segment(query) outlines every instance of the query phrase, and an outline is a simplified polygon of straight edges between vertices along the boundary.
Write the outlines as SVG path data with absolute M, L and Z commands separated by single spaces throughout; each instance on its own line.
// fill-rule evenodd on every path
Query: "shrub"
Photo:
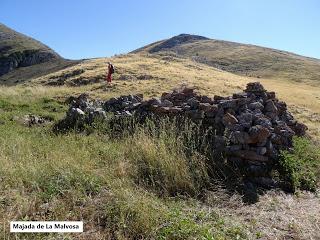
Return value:
M 291 183 L 292 189 L 294 191 L 298 189 L 308 190 L 315 191 L 320 177 L 320 148 L 309 140 L 305 138 L 301 138 L 295 137 L 293 143 L 293 149 L 290 151 L 281 151 L 280 164 L 283 170 L 285 179 Z

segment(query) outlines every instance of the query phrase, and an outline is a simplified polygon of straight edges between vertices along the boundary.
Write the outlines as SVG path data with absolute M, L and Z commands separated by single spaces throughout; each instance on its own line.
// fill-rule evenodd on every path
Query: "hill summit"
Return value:
M 244 76 L 263 78 L 269 78 L 283 80 L 287 80 L 299 82 L 308 82 L 309 84 L 316 85 L 320 82 L 320 60 L 299 55 L 285 51 L 252 45 L 220 40 L 211 39 L 201 36 L 185 34 L 181 34 L 171 38 L 159 41 L 133 51 L 133 53 L 170 54 L 174 54 L 180 57 L 190 58 L 195 61 L 201 63 L 226 71 Z
M 66 67 L 71 66 L 79 62 L 80 61 L 73 61 L 65 59 L 53 50 L 44 44 L 34 39 L 16 31 L 0 23 L 0 84 L 12 85 L 24 82 L 37 77 L 60 70 Z
M 11 29 L 0 23 L 0 76 L 5 74 L 15 69 L 20 67 L 24 67 L 49 61 L 56 59 L 62 59 L 59 55 L 47 46 L 36 40 L 26 36 Z

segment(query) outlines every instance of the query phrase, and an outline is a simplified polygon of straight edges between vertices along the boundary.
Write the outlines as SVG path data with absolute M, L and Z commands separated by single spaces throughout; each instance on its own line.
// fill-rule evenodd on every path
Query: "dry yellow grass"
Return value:
M 315 86 L 319 85 L 320 76 L 319 71 L 320 67 L 320 63 L 319 59 L 311 58 L 284 51 L 252 45 L 211 39 L 204 39 L 198 36 L 190 35 L 180 35 L 172 38 L 163 40 L 143 47 L 134 51 L 136 53 L 149 53 L 165 55 L 169 53 L 183 57 L 193 59 L 211 66 L 244 76 L 250 76 L 266 78 L 270 79 L 275 78 L 285 79 L 292 82 L 308 83 Z
M 80 69 L 85 70 L 82 74 L 67 78 L 65 82 L 67 85 L 80 78 L 86 80 L 89 84 L 92 79 L 99 82 L 78 87 L 59 87 L 51 88 L 43 87 L 44 91 L 51 95 L 55 94 L 60 95 L 77 94 L 85 91 L 89 92 L 93 97 L 106 98 L 123 94 L 144 93 L 146 97 L 159 97 L 163 91 L 170 91 L 175 88 L 185 85 L 194 87 L 198 92 L 212 96 L 216 94 L 221 95 L 228 95 L 237 91 L 241 91 L 248 82 L 259 81 L 265 86 L 267 90 L 275 91 L 280 99 L 286 102 L 294 115 L 309 126 L 311 135 L 320 140 L 320 87 L 312 86 L 305 83 L 298 83 L 282 79 L 268 79 L 248 77 L 244 77 L 210 67 L 204 64 L 200 64 L 187 59 L 183 59 L 170 56 L 159 56 L 144 54 L 130 54 L 128 55 L 122 55 L 111 58 L 103 58 L 87 60 L 79 64 L 61 71 L 35 79 L 27 85 L 37 86 L 47 83 L 58 76 L 62 76 L 75 70 Z M 114 84 L 113 88 L 105 90 L 104 85 L 104 79 L 107 61 L 112 61 L 116 68 L 116 72 L 114 76 Z

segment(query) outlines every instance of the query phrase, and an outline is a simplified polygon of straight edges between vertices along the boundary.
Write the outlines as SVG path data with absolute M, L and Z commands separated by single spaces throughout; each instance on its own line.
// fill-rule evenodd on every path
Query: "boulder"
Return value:
M 286 103 L 282 101 L 278 101 L 276 104 L 276 106 L 278 110 L 279 114 L 281 114 L 286 111 L 287 111 L 287 107 Z

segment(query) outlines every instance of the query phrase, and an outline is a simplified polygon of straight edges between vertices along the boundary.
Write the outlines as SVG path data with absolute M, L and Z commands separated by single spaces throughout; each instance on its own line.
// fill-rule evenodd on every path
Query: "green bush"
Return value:
M 293 191 L 295 191 L 298 189 L 315 191 L 320 177 L 320 147 L 314 144 L 309 140 L 305 138 L 300 138 L 296 137 L 293 141 L 293 150 L 289 151 L 281 151 L 280 164 L 284 172 L 285 180 L 290 181 Z

